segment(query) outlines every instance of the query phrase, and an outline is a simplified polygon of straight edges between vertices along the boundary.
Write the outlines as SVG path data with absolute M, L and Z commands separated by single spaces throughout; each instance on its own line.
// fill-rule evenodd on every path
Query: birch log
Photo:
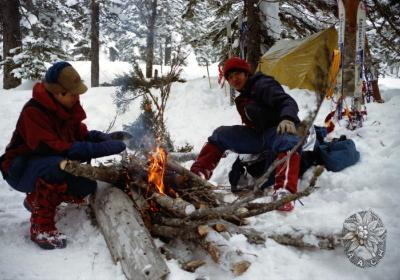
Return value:
M 153 240 L 144 224 L 140 214 L 135 208 L 131 199 L 122 191 L 117 188 L 111 187 L 99 188 L 91 200 L 91 205 L 94 211 L 97 220 L 115 262 L 120 262 L 124 273 L 127 279 L 146 280 L 164 279 L 169 272 L 167 266 L 158 250 L 154 244 Z

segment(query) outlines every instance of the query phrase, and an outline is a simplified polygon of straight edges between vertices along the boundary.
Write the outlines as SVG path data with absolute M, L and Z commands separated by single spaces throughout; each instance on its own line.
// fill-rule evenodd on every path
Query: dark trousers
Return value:
M 208 139 L 208 141 L 216 146 L 223 151 L 230 150 L 239 154 L 259 154 L 264 153 L 265 160 L 262 174 L 270 166 L 280 152 L 285 152 L 293 148 L 299 142 L 299 136 L 288 134 L 277 134 L 276 127 L 269 128 L 261 132 L 245 126 L 239 125 L 235 125 L 233 126 L 222 126 L 216 129 Z M 267 182 L 263 185 L 268 186 L 274 184 L 275 180 L 275 172 L 272 172 Z
M 58 164 L 65 158 L 58 156 L 36 157 L 29 157 L 19 156 L 13 160 L 7 173 L 5 179 L 10 186 L 19 191 L 27 193 L 33 191 L 38 178 L 41 178 L 51 184 L 60 184 L 65 182 L 68 187 L 68 194 L 72 195 L 73 197 L 80 198 L 92 193 L 97 189 L 97 182 L 86 178 L 74 176 L 60 169 Z
M 208 139 L 208 141 L 212 143 L 222 150 L 230 150 L 239 154 L 258 154 L 267 151 L 276 154 L 287 151 L 294 147 L 299 142 L 299 136 L 288 134 L 277 134 L 276 127 L 273 127 L 260 132 L 248 127 L 240 125 L 235 125 L 233 126 L 222 126 L 216 129 Z

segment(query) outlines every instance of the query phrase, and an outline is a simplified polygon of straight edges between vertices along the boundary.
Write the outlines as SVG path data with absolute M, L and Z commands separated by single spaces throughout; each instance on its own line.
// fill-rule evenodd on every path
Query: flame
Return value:
M 159 193 L 164 194 L 165 194 L 165 188 L 163 180 L 165 171 L 166 159 L 166 153 L 162 148 L 158 147 L 157 147 L 155 151 L 150 157 L 150 165 L 148 171 L 148 182 L 154 184 L 154 185 Z

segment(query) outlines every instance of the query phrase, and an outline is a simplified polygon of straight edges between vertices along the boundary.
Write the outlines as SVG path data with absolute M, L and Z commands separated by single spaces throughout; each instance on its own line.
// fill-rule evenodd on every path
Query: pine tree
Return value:
M 22 41 L 23 45 L 20 57 L 21 66 L 18 70 L 18 74 L 21 78 L 35 80 L 41 78 L 47 69 L 45 63 L 52 63 L 59 60 L 63 60 L 67 59 L 68 48 L 73 41 L 74 28 L 70 25 L 70 16 L 75 12 L 66 3 L 66 1 L 50 0 L 38 0 L 34 2 L 28 1 L 21 2 L 23 14 L 22 23 L 21 21 L 23 37 Z
M 90 13 L 90 0 L 79 0 L 74 4 L 70 6 L 71 10 L 73 12 L 72 20 L 72 24 L 75 31 L 74 41 L 69 52 L 69 56 L 70 56 L 72 60 L 82 61 L 86 61 L 90 60 L 90 51 L 91 47 L 90 40 L 90 22 L 91 18 Z
M 184 62 L 186 58 L 179 50 L 174 55 L 169 72 L 165 75 L 158 78 L 146 79 L 138 64 L 134 64 L 134 71 L 128 75 L 119 76 L 113 83 L 119 86 L 114 99 L 115 103 L 121 112 L 126 112 L 131 102 L 139 98 L 144 98 L 145 106 L 150 101 L 155 110 L 155 122 L 153 129 L 157 144 L 165 147 L 170 150 L 174 149 L 165 123 L 165 110 L 170 94 L 172 83 L 177 82 L 185 82 L 180 76 Z

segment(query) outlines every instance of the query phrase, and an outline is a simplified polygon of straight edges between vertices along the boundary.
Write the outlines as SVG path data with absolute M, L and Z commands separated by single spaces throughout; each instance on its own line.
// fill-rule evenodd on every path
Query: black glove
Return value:
M 93 158 L 97 158 L 110 155 L 117 154 L 123 151 L 126 147 L 124 143 L 120 141 L 116 140 L 109 140 L 98 143 L 86 142 L 74 142 L 68 152 L 67 157 L 72 160 L 88 161 Z
M 123 131 L 116 131 L 108 134 L 110 138 L 114 140 L 118 140 L 122 141 L 127 140 L 133 138 L 133 137 L 130 133 Z
M 100 131 L 94 130 L 90 130 L 87 137 L 87 141 L 94 142 L 104 142 L 102 141 L 112 140 L 112 139 L 108 133 L 104 133 Z

